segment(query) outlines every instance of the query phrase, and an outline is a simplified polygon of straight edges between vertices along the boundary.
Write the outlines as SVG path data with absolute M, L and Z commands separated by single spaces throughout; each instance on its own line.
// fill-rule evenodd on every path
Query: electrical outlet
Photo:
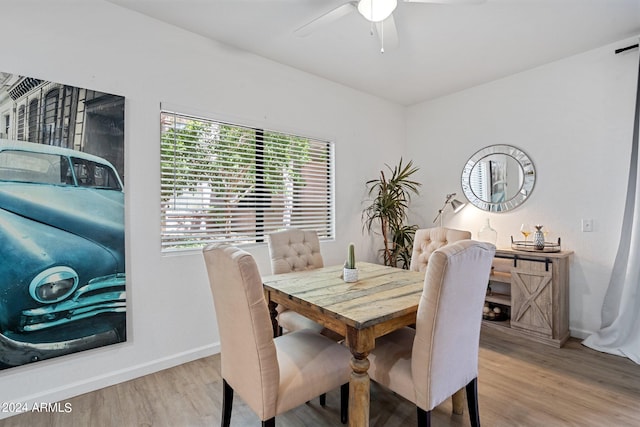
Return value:
M 582 219 L 582 224 L 581 228 L 582 232 L 592 232 L 593 230 L 593 220 L 591 219 Z

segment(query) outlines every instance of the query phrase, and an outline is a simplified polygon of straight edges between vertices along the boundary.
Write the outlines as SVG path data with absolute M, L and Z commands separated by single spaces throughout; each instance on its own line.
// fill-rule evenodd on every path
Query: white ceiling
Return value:
M 296 36 L 293 31 L 317 17 L 347 2 L 343 0 L 108 0 L 116 4 L 201 35 L 345 85 L 405 105 L 410 105 L 490 81 L 546 63 L 640 34 L 640 0 L 490 0 L 480 5 L 453 5 L 405 3 L 400 0 L 394 15 L 399 39 L 397 47 L 387 46 L 382 55 L 378 39 L 370 34 L 370 24 L 355 11 L 303 37 Z

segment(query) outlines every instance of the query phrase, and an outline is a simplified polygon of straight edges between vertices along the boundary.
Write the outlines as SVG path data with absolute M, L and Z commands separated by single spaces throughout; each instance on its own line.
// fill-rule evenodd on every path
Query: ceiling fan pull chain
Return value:
M 380 24 L 380 38 L 381 48 L 380 53 L 383 54 L 384 52 L 384 24 L 382 21 Z

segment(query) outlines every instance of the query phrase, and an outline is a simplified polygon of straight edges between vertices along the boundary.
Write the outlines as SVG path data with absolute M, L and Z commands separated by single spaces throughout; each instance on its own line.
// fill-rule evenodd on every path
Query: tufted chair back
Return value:
M 263 419 L 274 417 L 279 384 L 279 369 L 270 318 L 262 286 L 262 280 L 254 260 L 249 253 L 234 247 L 222 245 L 208 245 L 203 251 L 214 301 L 220 336 L 221 352 L 221 369 L 223 378 L 239 393 L 250 408 Z
M 432 228 L 420 229 L 416 231 L 414 238 L 414 243 L 410 266 L 410 270 L 415 271 L 425 271 L 431 255 L 434 251 L 449 244 L 460 240 L 471 239 L 471 233 L 467 231 L 445 228 L 447 227 L 434 227 Z
M 221 356 L 221 370 L 223 381 L 223 409 L 222 426 L 229 427 L 234 392 L 238 393 L 242 399 L 263 421 L 263 425 L 275 426 L 275 416 L 283 413 L 337 387 L 341 389 L 341 417 L 344 424 L 347 416 L 348 383 L 351 372 L 349 361 L 352 356 L 346 347 L 312 331 L 301 330 L 274 339 L 271 321 L 263 289 L 262 279 L 253 257 L 247 252 L 232 246 L 212 244 L 205 247 L 203 253 L 213 298 L 220 336 Z
M 315 231 L 290 228 L 268 234 L 268 243 L 271 261 L 272 274 L 281 274 L 296 271 L 309 270 L 323 267 L 323 260 L 320 250 L 319 239 Z M 284 309 L 281 305 L 277 305 L 278 314 L 277 318 L 280 328 L 289 331 L 308 329 L 321 333 L 324 329 L 322 325 L 294 311 Z
M 436 250 L 432 255 L 425 273 L 424 285 L 417 311 L 415 329 L 405 327 L 375 339 L 375 347 L 369 355 L 370 365 L 369 372 L 370 378 L 417 405 L 418 426 L 430 426 L 431 410 L 460 389 L 465 387 L 471 426 L 480 427 L 477 387 L 479 340 L 482 310 L 492 260 L 495 254 L 495 246 L 489 243 L 470 240 L 461 240 Z
M 320 250 L 320 245 L 318 236 L 316 231 L 291 228 L 271 233 L 268 235 L 268 243 L 271 261 L 271 265 L 273 274 L 280 274 L 289 272 L 313 269 L 323 267 L 323 259 Z
M 492 244 L 470 240 L 463 240 L 437 250 L 433 255 L 426 271 L 425 283 L 417 314 L 415 337 L 412 354 L 412 371 L 415 390 L 415 404 L 426 410 L 430 410 L 478 376 L 478 355 L 481 321 L 487 282 L 496 248 Z

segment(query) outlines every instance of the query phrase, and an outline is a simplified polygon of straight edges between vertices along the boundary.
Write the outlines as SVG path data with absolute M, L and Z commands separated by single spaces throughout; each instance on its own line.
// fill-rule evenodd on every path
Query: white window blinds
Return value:
M 316 230 L 321 239 L 334 238 L 333 147 L 331 143 L 282 133 L 240 126 L 171 112 L 163 111 L 161 116 L 161 238 L 163 252 L 197 248 L 213 242 L 236 244 L 263 242 L 269 232 L 288 227 Z
M 473 169 L 472 169 L 470 177 L 470 186 L 473 193 L 481 200 L 486 201 L 490 201 L 490 194 L 489 183 L 491 182 L 490 175 L 490 170 L 488 162 L 484 161 L 479 161 Z

